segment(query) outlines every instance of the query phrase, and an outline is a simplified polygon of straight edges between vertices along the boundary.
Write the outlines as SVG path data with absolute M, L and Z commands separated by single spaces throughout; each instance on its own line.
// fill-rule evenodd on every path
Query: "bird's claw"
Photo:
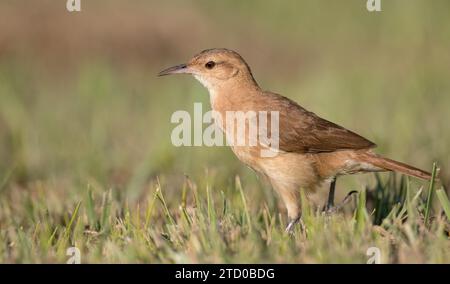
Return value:
M 335 206 L 328 204 L 325 206 L 324 211 L 327 215 L 330 215 L 335 213 L 342 209 L 351 199 L 351 196 L 356 193 L 359 193 L 355 190 L 353 190 L 348 193 L 343 200 L 343 201 Z
M 294 226 L 298 223 L 303 226 L 303 221 L 302 223 L 301 217 L 297 217 L 299 218 L 291 219 L 289 220 L 291 220 L 288 224 L 285 230 L 286 233 L 292 234 L 294 229 Z

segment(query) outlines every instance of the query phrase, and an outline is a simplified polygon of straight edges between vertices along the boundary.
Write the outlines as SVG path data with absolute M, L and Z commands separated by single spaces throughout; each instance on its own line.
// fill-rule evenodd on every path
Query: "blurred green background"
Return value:
M 185 76 L 158 78 L 155 74 L 166 67 L 184 62 L 201 50 L 214 47 L 225 47 L 238 51 L 247 61 L 261 87 L 287 96 L 319 115 L 357 132 L 378 144 L 378 153 L 430 170 L 433 160 L 439 163 L 444 184 L 449 188 L 450 148 L 450 75 L 450 2 L 446 0 L 383 0 L 381 13 L 368 13 L 364 0 L 340 1 L 311 0 L 303 1 L 143 1 L 81 1 L 82 12 L 68 13 L 64 1 L 50 0 L 35 1 L 3 0 L 0 4 L 0 202 L 14 207 L 18 192 L 27 191 L 31 196 L 41 188 L 58 198 L 75 197 L 85 194 L 88 185 L 99 191 L 110 189 L 132 201 L 139 200 L 158 177 L 165 188 L 167 202 L 171 203 L 171 196 L 178 196 L 186 174 L 199 184 L 213 179 L 219 190 L 225 190 L 234 183 L 235 175 L 239 175 L 254 200 L 276 202 L 270 189 L 234 157 L 230 149 L 223 147 L 173 147 L 170 140 L 172 113 L 177 110 L 193 111 L 193 102 L 202 102 L 209 106 L 207 91 L 192 78 Z M 372 175 L 343 178 L 337 187 L 357 190 L 374 180 Z M 57 211 L 65 209 L 66 203 L 54 201 L 52 209 Z

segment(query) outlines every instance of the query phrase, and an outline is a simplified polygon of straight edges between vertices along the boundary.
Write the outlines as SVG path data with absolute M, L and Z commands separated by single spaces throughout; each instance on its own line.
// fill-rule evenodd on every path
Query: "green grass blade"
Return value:
M 156 191 L 153 195 L 153 197 L 151 198 L 149 198 L 147 206 L 146 214 L 145 219 L 145 228 L 148 228 L 152 216 L 155 203 L 157 199 L 158 192 Z
M 78 215 L 79 209 L 81 205 L 81 201 L 80 200 L 77 204 L 75 209 L 70 220 L 68 225 L 67 225 L 65 233 L 67 237 L 70 234 L 71 230 L 72 227 L 74 222 Z
M 437 164 L 435 163 L 433 163 L 433 167 L 431 180 L 429 186 L 429 188 L 427 200 L 425 211 L 425 215 L 424 222 L 427 227 L 429 219 L 429 218 L 432 205 L 433 194 L 435 183 L 436 176 L 437 170 Z
M 110 215 L 111 206 L 112 202 L 111 191 L 108 191 L 110 192 L 104 194 L 103 197 L 102 212 L 101 216 L 101 220 L 100 227 L 101 225 L 101 230 L 104 231 L 108 228 L 108 219 Z
M 450 202 L 443 188 L 436 190 L 436 194 L 446 215 L 448 220 L 450 220 Z
M 366 224 L 368 212 L 367 214 L 366 210 L 366 191 L 364 190 L 360 190 L 358 198 L 358 202 L 355 215 L 356 223 L 356 230 L 361 233 L 364 229 Z
M 163 207 L 165 214 L 171 225 L 175 226 L 175 222 L 173 218 L 170 213 L 170 211 L 165 200 L 163 195 L 162 192 L 161 186 L 158 181 L 157 195 L 158 199 L 161 203 L 163 206 Z
M 250 213 L 247 204 L 246 200 L 241 183 L 240 179 L 237 175 L 235 181 L 235 182 L 238 189 L 240 193 L 241 199 L 244 207 L 244 211 L 248 225 L 249 232 L 253 231 L 252 230 L 252 226 L 251 222 Z
M 208 217 L 210 224 L 214 225 L 215 227 L 216 223 L 216 216 L 211 192 L 210 187 L 208 184 L 206 188 L 207 194 L 207 201 Z
M 93 194 L 92 189 L 90 185 L 88 185 L 88 192 L 86 206 L 85 206 L 87 214 L 89 224 L 91 228 L 95 226 L 96 224 L 96 216 L 94 202 Z

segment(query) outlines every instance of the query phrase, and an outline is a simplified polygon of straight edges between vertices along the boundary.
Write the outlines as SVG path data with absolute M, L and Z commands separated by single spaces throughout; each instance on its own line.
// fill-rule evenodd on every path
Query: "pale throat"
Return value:
M 227 105 L 233 104 L 233 100 L 238 102 L 241 100 L 234 100 L 240 98 L 239 94 L 243 93 L 247 96 L 254 95 L 255 91 L 259 91 L 260 89 L 255 83 L 253 79 L 247 81 L 225 80 L 221 81 L 217 80 L 209 80 L 203 76 L 198 74 L 193 74 L 194 77 L 208 90 L 210 98 L 211 107 L 215 110 L 218 108 L 222 108 Z M 224 105 L 225 101 L 227 103 Z
M 206 79 L 200 75 L 196 74 L 194 74 L 194 77 L 208 90 L 210 98 L 210 102 L 213 107 L 214 105 L 214 103 L 217 96 L 217 86 L 216 86 L 210 81 Z

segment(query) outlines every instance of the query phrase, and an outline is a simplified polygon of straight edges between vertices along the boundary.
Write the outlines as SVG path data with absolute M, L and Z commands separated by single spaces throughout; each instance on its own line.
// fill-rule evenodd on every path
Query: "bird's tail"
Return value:
M 368 163 L 385 170 L 390 171 L 399 172 L 411 176 L 426 180 L 431 180 L 432 175 L 428 172 L 422 170 L 409 165 L 380 156 L 373 153 L 368 152 L 359 156 L 361 161 Z

